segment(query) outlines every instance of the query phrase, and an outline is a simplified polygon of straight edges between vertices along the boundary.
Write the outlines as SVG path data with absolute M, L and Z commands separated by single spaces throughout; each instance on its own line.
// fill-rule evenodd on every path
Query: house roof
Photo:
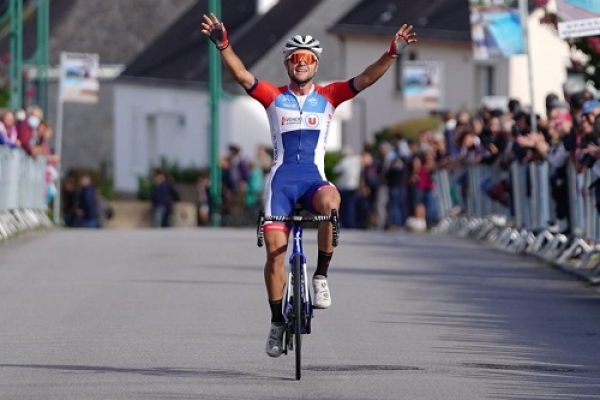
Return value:
M 50 64 L 58 64 L 61 51 L 93 53 L 99 54 L 100 62 L 104 64 L 127 64 L 133 59 L 183 12 L 196 0 L 138 0 L 118 1 L 96 0 L 50 0 L 50 35 L 49 42 Z M 29 0 L 24 3 L 23 44 L 23 55 L 25 60 L 33 55 L 37 45 L 37 21 L 35 9 L 33 2 Z M 0 38 L 0 52 L 5 53 L 9 50 L 8 31 L 5 27 Z M 0 0 L 0 10 L 6 9 L 7 0 Z
M 412 24 L 419 38 L 435 39 L 459 41 L 470 41 L 469 1 L 461 0 L 432 0 L 426 1 L 404 0 L 366 0 L 361 2 L 353 9 L 335 23 L 328 31 L 335 34 L 388 35 L 394 35 L 398 28 L 405 23 Z
M 208 50 L 209 40 L 201 31 L 201 16 L 208 11 L 208 0 L 200 0 L 137 58 L 127 66 L 121 77 L 125 79 L 132 78 L 149 78 L 196 82 L 208 82 Z M 302 20 L 322 0 L 303 0 L 303 7 L 298 7 L 297 0 L 281 0 L 264 15 L 257 15 L 255 1 L 222 0 L 222 14 L 220 18 L 224 23 L 229 33 L 229 40 L 236 53 L 249 69 L 255 63 L 275 45 L 281 41 L 281 37 L 292 28 L 294 24 Z M 223 84 L 232 83 L 229 74 L 223 74 Z

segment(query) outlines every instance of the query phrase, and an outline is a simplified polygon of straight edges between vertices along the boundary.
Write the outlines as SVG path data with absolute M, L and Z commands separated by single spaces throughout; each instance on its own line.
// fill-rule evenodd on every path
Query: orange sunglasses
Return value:
M 309 64 L 313 64 L 317 61 L 317 57 L 314 54 L 310 53 L 295 53 L 290 55 L 287 59 L 288 60 L 292 62 L 294 64 L 298 64 L 302 60 L 304 60 L 306 64 L 311 65 Z

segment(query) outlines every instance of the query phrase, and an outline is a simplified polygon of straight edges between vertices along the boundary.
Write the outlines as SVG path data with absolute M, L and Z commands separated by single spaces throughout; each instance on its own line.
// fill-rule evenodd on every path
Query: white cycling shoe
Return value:
M 283 350 L 283 339 L 285 328 L 285 324 L 272 322 L 271 325 L 265 347 L 265 351 L 269 356 L 274 358 L 278 357 L 282 354 Z
M 313 304 L 313 308 L 320 309 L 325 309 L 330 307 L 331 303 L 331 297 L 329 288 L 327 278 L 321 275 L 315 275 L 312 280 L 313 289 L 315 298 Z

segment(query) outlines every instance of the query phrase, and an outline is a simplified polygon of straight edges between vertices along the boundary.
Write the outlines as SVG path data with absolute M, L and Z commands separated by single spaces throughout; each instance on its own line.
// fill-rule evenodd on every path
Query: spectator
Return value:
M 407 203 L 407 183 L 405 179 L 406 166 L 405 163 L 394 150 L 392 146 L 389 142 L 384 142 L 382 148 L 384 157 L 382 169 L 382 173 L 386 183 L 388 193 L 387 212 L 387 216 L 385 224 L 385 229 L 389 231 L 393 231 L 397 230 L 404 225 L 408 212 L 402 208 Z
M 67 176 L 63 184 L 62 199 L 62 210 L 65 226 L 70 227 L 78 227 L 79 223 L 78 198 L 78 194 L 76 188 L 76 181 L 74 176 L 70 172 Z
M 17 138 L 21 144 L 22 148 L 31 156 L 36 156 L 40 154 L 42 150 L 37 144 L 38 140 L 38 135 L 37 130 L 43 118 L 43 112 L 41 108 L 37 106 L 30 106 L 27 111 L 26 118 L 22 120 L 18 120 L 16 126 L 17 134 Z
M 555 144 L 551 148 L 548 154 L 548 161 L 552 168 L 550 177 L 551 195 L 555 203 L 555 214 L 558 221 L 552 221 L 552 228 L 564 233 L 570 232 L 570 206 L 568 176 L 567 169 L 570 156 L 570 151 L 575 149 L 572 145 L 574 141 L 573 119 L 570 113 L 563 112 L 553 119 L 550 125 Z
M 481 161 L 483 164 L 490 165 L 494 164 L 497 160 L 500 153 L 504 151 L 506 147 L 506 136 L 501 134 L 501 127 L 500 118 L 497 116 L 492 116 L 487 125 L 483 129 L 480 138 L 483 152 Z
M 581 128 L 582 136 L 579 150 L 576 159 L 577 163 L 576 166 L 579 173 L 585 168 L 592 168 L 598 159 L 600 139 L 600 137 L 594 133 L 594 124 L 597 118 L 600 114 L 600 102 L 596 100 L 589 100 L 584 103 L 582 110 Z M 597 182 L 594 186 L 595 189 L 600 186 Z
M 17 137 L 17 132 L 15 124 L 15 118 L 13 113 L 9 110 L 4 110 L 0 112 L 0 145 L 4 145 L 11 148 L 15 148 L 20 147 L 20 143 Z
M 40 154 L 47 158 L 47 164 L 45 172 L 46 194 L 46 204 L 50 204 L 54 198 L 56 191 L 55 181 L 58 177 L 58 172 L 56 169 L 56 163 L 60 160 L 60 156 L 54 153 L 51 147 L 51 142 L 54 132 L 53 126 L 47 121 L 42 121 L 38 129 L 38 141 L 37 146 L 40 150 Z
M 230 222 L 234 224 L 241 222 L 244 218 L 244 198 L 247 184 L 250 172 L 249 161 L 238 146 L 231 143 L 228 147 L 228 154 L 226 157 L 226 168 L 224 168 L 224 182 L 229 195 L 229 209 L 231 220 Z
M 549 145 L 544 134 L 537 132 L 532 132 L 531 125 L 531 116 L 527 113 L 519 112 L 515 117 L 515 124 L 513 128 L 514 134 L 514 142 L 512 150 L 517 160 L 526 162 L 539 161 L 544 160 L 549 149 Z
M 377 202 L 377 196 L 379 189 L 380 182 L 379 165 L 379 159 L 373 153 L 373 147 L 372 143 L 367 142 L 363 145 L 363 149 L 361 155 L 361 162 L 363 166 L 362 173 L 363 186 L 361 193 L 365 196 L 366 204 L 366 208 L 365 213 L 360 213 L 358 218 L 362 221 L 358 224 L 363 228 L 375 227 L 378 225 Z
M 600 101 L 596 100 L 588 100 L 583 104 L 582 109 L 582 116 L 583 118 L 587 118 L 589 122 L 593 125 L 595 119 L 599 114 L 600 116 Z
M 411 223 L 407 224 L 409 229 L 419 232 L 425 231 L 429 227 L 433 226 L 437 223 L 438 217 L 438 208 L 436 199 L 434 193 L 434 188 L 433 173 L 435 169 L 435 154 L 431 151 L 425 151 L 415 158 L 413 162 L 414 206 L 414 218 L 410 219 Z
M 210 199 L 210 182 L 209 178 L 207 174 L 204 173 L 199 176 L 197 187 L 198 209 L 198 226 L 208 226 L 210 223 L 210 208 L 211 204 Z
M 451 111 L 445 111 L 442 117 L 443 129 L 443 133 L 445 140 L 445 146 L 449 155 L 454 156 L 458 151 L 456 137 L 456 128 L 457 122 L 453 115 Z
M 152 215 L 153 215 L 154 226 L 163 228 L 171 226 L 171 217 L 174 202 L 179 201 L 180 197 L 172 184 L 167 178 L 166 173 L 160 169 L 156 169 L 154 176 L 154 183 L 151 194 Z
M 265 180 L 267 178 L 271 168 L 273 160 L 271 155 L 266 146 L 262 145 L 258 145 L 256 154 L 258 166 L 262 169 Z
M 267 149 L 267 147 L 263 145 L 259 145 L 257 148 L 256 157 L 256 164 L 262 169 L 263 173 L 263 183 L 262 185 L 263 189 L 263 193 L 261 193 L 261 202 L 266 194 L 267 189 L 270 175 L 270 171 L 273 163 L 272 150 Z
M 411 153 L 408 142 L 408 140 L 404 138 L 402 134 L 398 133 L 393 136 L 392 141 L 393 147 L 394 145 L 394 150 L 397 155 L 402 158 L 406 158 L 410 157 Z
M 342 227 L 352 229 L 356 227 L 356 216 L 357 198 L 360 185 L 362 164 L 360 155 L 355 154 L 351 147 L 346 145 L 341 152 L 341 158 L 334 167 L 333 171 L 337 175 L 336 186 L 339 191 L 341 199 L 340 208 L 340 222 Z
M 246 214 L 246 225 L 250 226 L 254 225 L 261 209 L 263 205 L 262 202 L 262 197 L 264 186 L 264 172 L 260 165 L 256 162 L 251 161 L 249 164 L 250 171 L 244 195 L 244 203 Z
M 80 186 L 77 204 L 78 208 L 79 226 L 82 228 L 100 228 L 99 209 L 96 189 L 91 180 L 90 176 L 87 174 L 83 174 L 78 181 Z

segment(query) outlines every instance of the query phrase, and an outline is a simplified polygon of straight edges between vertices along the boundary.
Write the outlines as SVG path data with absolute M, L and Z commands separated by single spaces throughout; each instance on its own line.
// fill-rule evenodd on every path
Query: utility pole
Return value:
M 219 156 L 220 148 L 219 144 L 220 128 L 220 119 L 219 104 L 222 90 L 221 85 L 222 80 L 221 73 L 221 61 L 219 51 L 210 41 L 208 45 L 209 51 L 209 81 L 210 103 L 210 200 L 210 218 L 211 226 L 216 227 L 221 225 L 222 192 L 221 183 L 221 168 L 219 160 Z M 221 0 L 209 0 L 209 12 L 214 12 L 220 19 L 221 15 Z
M 50 0 L 37 0 L 37 45 L 35 57 L 36 58 L 35 62 L 37 70 L 37 79 L 36 102 L 41 108 L 47 112 L 48 100 L 48 79 L 49 57 L 49 16 Z
M 9 41 L 10 60 L 9 65 L 9 77 L 10 85 L 9 96 L 10 108 L 14 110 L 22 108 L 23 91 L 22 74 L 23 57 L 22 53 L 23 41 L 23 5 L 21 0 L 10 0 L 9 7 L 7 15 L 9 19 L 9 28 L 10 32 Z
M 528 0 L 519 0 L 519 10 L 520 12 L 524 52 L 526 54 L 528 67 L 528 78 L 530 97 L 531 108 L 530 119 L 531 128 L 533 132 L 537 132 L 537 123 L 535 107 L 535 94 L 533 78 L 533 67 L 531 59 L 529 37 L 529 15 Z
M 23 65 L 35 64 L 37 85 L 36 96 L 36 102 L 42 109 L 46 110 L 47 106 L 49 54 L 49 0 L 36 0 L 37 14 L 37 25 L 36 30 L 37 34 L 36 49 L 30 60 L 23 61 L 23 23 L 24 13 L 22 0 L 9 0 L 7 12 L 0 17 L 0 24 L 8 20 L 9 36 L 9 47 L 10 57 L 8 74 L 10 83 L 9 90 L 9 107 L 14 110 L 23 108 Z

